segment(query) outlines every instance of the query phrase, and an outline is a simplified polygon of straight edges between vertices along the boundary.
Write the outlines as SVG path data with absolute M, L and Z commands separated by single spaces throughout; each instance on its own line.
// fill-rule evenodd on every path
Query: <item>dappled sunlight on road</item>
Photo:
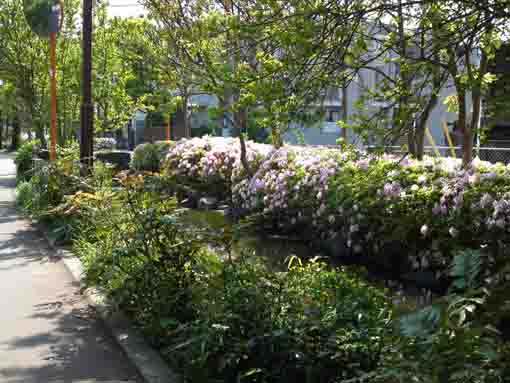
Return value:
M 17 215 L 14 204 L 14 189 L 15 185 L 14 164 L 7 154 L 0 153 L 0 289 L 2 293 L 0 300 L 0 310 L 2 317 L 0 331 L 0 383 L 31 383 L 93 381 L 137 381 L 136 373 L 109 335 L 79 292 L 79 287 L 58 259 L 52 256 L 52 251 L 31 224 Z

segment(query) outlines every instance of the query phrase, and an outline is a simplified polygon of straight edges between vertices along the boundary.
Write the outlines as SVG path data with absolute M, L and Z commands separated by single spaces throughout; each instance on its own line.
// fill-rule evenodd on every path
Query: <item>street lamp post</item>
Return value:
M 57 35 L 62 26 L 63 16 L 63 8 L 60 0 L 24 0 L 23 3 L 25 17 L 29 25 L 33 32 L 42 37 L 49 38 L 50 77 L 50 161 L 56 161 L 57 109 L 57 93 L 56 70 L 56 53 Z
M 80 135 L 81 139 L 80 144 L 80 159 L 82 166 L 82 175 L 89 175 L 93 166 L 93 123 L 94 113 L 92 99 L 92 31 L 93 0 L 83 0 L 83 40 L 82 87 L 81 124 L 80 126 L 81 130 Z

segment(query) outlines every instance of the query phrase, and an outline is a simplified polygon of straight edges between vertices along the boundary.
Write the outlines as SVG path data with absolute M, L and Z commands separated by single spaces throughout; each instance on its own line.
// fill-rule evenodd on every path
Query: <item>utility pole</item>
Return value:
M 82 95 L 80 135 L 81 139 L 80 144 L 80 150 L 81 172 L 82 176 L 86 176 L 90 174 L 93 168 L 93 135 L 94 129 L 93 125 L 94 111 L 92 100 L 92 40 L 93 18 L 93 0 L 83 0 L 83 37 L 82 48 L 83 52 L 82 71 Z
M 57 125 L 57 92 L 56 69 L 56 48 L 57 32 L 51 32 L 49 36 L 50 64 L 50 149 L 49 153 L 50 161 L 54 162 L 56 159 L 56 147 Z

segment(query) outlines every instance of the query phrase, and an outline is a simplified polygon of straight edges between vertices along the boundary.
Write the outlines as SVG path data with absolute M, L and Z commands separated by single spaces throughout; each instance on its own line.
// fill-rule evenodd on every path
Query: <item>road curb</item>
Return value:
M 114 304 L 100 292 L 92 288 L 87 288 L 83 294 L 98 314 L 113 337 L 142 377 L 145 383 L 181 383 L 179 376 L 171 370 L 161 357 L 158 352 L 148 345 L 143 336 L 134 329 L 129 320 L 122 312 L 118 310 Z M 55 255 L 61 258 L 66 268 L 77 282 L 79 282 L 81 287 L 86 287 L 83 281 L 84 270 L 83 265 L 79 259 L 70 251 L 60 248 L 54 244 L 43 227 L 33 221 L 34 226 L 40 231 L 51 249 L 57 253 Z

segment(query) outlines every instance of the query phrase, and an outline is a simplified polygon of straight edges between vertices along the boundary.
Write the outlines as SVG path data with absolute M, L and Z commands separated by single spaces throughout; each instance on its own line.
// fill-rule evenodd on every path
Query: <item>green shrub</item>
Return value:
M 202 125 L 194 129 L 193 127 L 191 130 L 191 137 L 200 137 L 208 135 L 214 135 L 215 131 L 214 127 L 212 126 L 206 125 Z
M 27 172 L 27 180 L 19 184 L 17 188 L 17 203 L 23 212 L 32 216 L 47 226 L 49 236 L 58 241 L 67 242 L 71 239 L 75 222 L 72 209 L 69 210 L 65 200 L 82 188 L 91 188 L 87 183 L 79 179 L 79 146 L 75 141 L 66 146 L 57 148 L 57 160 L 53 163 L 41 161 L 38 167 Z
M 390 306 L 382 293 L 364 283 L 357 277 L 341 270 L 330 270 L 320 262 L 291 266 L 287 273 L 275 273 L 258 260 L 248 258 L 231 264 L 225 264 L 221 273 L 204 277 L 195 284 L 193 301 L 197 316 L 196 321 L 169 328 L 172 336 L 164 354 L 174 365 L 184 367 L 184 373 L 190 381 L 263 382 L 333 382 L 355 378 L 376 368 L 379 364 L 383 342 L 391 312 Z
M 34 197 L 33 183 L 25 181 L 18 184 L 16 188 L 16 200 L 17 206 L 23 210 L 23 211 L 27 212 L 31 211 L 33 206 L 34 201 Z
M 96 191 L 101 190 L 111 190 L 113 185 L 113 181 L 115 170 L 115 166 L 110 164 L 104 163 L 100 161 L 95 161 L 92 176 L 89 182 Z
M 55 201 L 55 203 L 61 199 L 57 189 L 49 182 L 50 178 L 50 170 L 48 166 L 41 166 L 29 179 L 29 180 L 20 184 L 17 189 L 17 195 L 18 205 L 22 207 L 25 212 L 32 215 L 37 216 L 53 206 L 52 201 Z
M 157 143 L 148 143 L 142 144 L 136 147 L 133 153 L 131 164 L 131 168 L 138 171 L 144 171 L 157 172 L 161 169 L 161 164 L 167 153 L 169 148 L 174 144 L 170 142 L 159 142 Z
M 465 250 L 455 256 L 450 273 L 453 283 L 448 295 L 430 306 L 402 316 L 399 321 L 399 330 L 396 337 L 386 342 L 382 366 L 374 376 L 379 377 L 373 382 L 385 382 L 389 381 L 434 383 L 438 382 L 453 383 L 474 382 L 485 383 L 510 382 L 510 354 L 507 346 L 501 340 L 500 334 L 493 323 L 484 323 L 482 315 L 492 291 L 480 287 L 483 258 L 479 251 Z
M 17 177 L 17 181 L 21 182 L 29 180 L 32 175 L 33 165 L 34 153 L 36 149 L 41 143 L 37 140 L 31 140 L 23 143 L 16 152 L 14 161 L 16 165 Z
M 190 285 L 194 275 L 188 271 L 194 258 L 201 250 L 194 240 L 182 235 L 174 221 L 176 202 L 169 200 L 162 201 L 157 193 L 146 190 L 143 180 L 135 177 L 124 180 L 124 188 L 116 193 L 102 193 L 95 195 L 82 195 L 80 204 L 81 223 L 78 230 L 79 236 L 75 243 L 75 251 L 84 263 L 86 270 L 86 279 L 90 285 L 101 287 L 107 294 L 135 319 L 152 341 L 158 344 L 164 330 L 163 325 L 168 318 L 178 318 L 184 321 L 192 318 L 190 306 Z
M 54 166 L 53 166 L 56 170 L 68 175 L 79 176 L 80 174 L 80 147 L 78 142 L 73 140 L 66 143 L 66 145 L 57 147 L 57 160 Z

